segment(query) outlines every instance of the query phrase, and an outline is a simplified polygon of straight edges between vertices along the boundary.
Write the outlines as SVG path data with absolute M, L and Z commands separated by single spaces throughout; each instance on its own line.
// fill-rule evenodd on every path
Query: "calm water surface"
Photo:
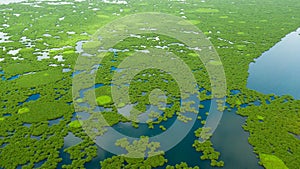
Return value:
M 252 146 L 247 141 L 249 134 L 242 129 L 242 126 L 246 120 L 242 117 L 237 115 L 235 108 L 231 112 L 225 111 L 218 127 L 214 133 L 212 139 L 213 144 L 217 151 L 221 152 L 221 158 L 225 163 L 225 169 L 231 169 L 235 168 L 244 169 L 262 169 L 262 167 L 258 165 L 258 160 L 253 152 Z M 170 150 L 166 152 L 165 156 L 168 160 L 168 164 L 173 165 L 177 164 L 183 161 L 188 163 L 191 166 L 198 166 L 202 168 L 208 169 L 212 168 L 208 160 L 204 161 L 200 160 L 201 153 L 195 151 L 192 145 L 197 138 L 193 135 L 195 130 L 202 126 L 199 120 L 197 120 L 192 129 L 181 142 Z M 119 123 L 113 127 L 115 129 L 122 133 L 137 137 L 141 135 L 154 135 L 163 132 L 157 127 L 151 131 L 146 124 L 141 124 L 138 129 L 133 128 L 130 123 Z M 114 155 L 99 147 L 97 152 L 98 156 L 84 166 L 87 168 L 99 168 L 100 166 L 99 162 Z M 205 101 L 201 103 L 206 107 L 199 112 L 204 120 L 206 117 L 205 113 L 210 109 L 210 101 Z M 68 154 L 61 152 L 62 157 L 64 158 L 63 162 L 67 164 L 71 162 Z M 175 119 L 174 118 L 167 121 L 162 124 L 167 127 L 171 125 Z M 66 143 L 73 142 L 72 140 L 78 140 L 74 137 L 68 137 L 64 139 Z M 71 145 L 65 146 L 65 149 Z M 160 168 L 165 168 L 166 165 L 162 167 Z
M 249 75 L 247 87 L 265 94 L 287 95 L 292 95 L 296 99 L 300 99 L 300 50 L 300 28 L 295 31 L 289 34 L 285 37 L 273 47 L 269 50 L 262 54 L 262 56 L 257 59 L 255 63 L 251 63 L 249 69 Z

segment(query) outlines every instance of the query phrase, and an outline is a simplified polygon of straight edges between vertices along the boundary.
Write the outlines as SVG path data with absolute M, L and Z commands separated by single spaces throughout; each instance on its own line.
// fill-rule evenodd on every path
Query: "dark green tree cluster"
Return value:
M 271 154 L 282 160 L 288 168 L 296 168 L 300 167 L 299 160 L 294 160 L 299 158 L 300 146 L 300 139 L 296 137 L 300 135 L 300 116 L 298 111 L 300 103 L 298 100 L 292 100 L 288 97 L 282 97 L 271 102 L 271 104 L 259 106 L 250 106 L 244 109 L 240 109 L 237 113 L 243 116 L 247 116 L 246 124 L 242 127 L 250 133 L 249 142 L 251 144 L 254 146 L 254 152 L 258 154 Z
M 209 133 L 210 129 L 211 128 L 200 128 L 195 131 L 195 136 L 201 139 L 199 140 L 195 140 L 193 145 L 192 145 L 198 152 L 202 152 L 203 155 L 199 158 L 202 160 L 210 160 L 211 162 L 211 166 L 223 167 L 224 166 L 224 162 L 223 161 L 219 161 L 220 153 L 220 152 L 215 151 L 215 150 L 211 141 L 206 139 L 208 139 L 211 137 L 211 133 Z M 204 140 L 202 141 L 201 142 L 200 140 Z
M 200 169 L 198 166 L 194 167 L 189 167 L 187 163 L 183 162 L 179 163 L 181 164 L 177 164 L 174 166 L 167 165 L 166 169 Z
M 135 140 L 131 145 L 126 138 L 121 139 L 116 142 L 116 145 L 126 149 L 127 153 L 127 154 L 117 156 L 113 156 L 112 158 L 105 159 L 105 160 L 101 162 L 101 168 L 107 169 L 110 168 L 114 168 L 116 169 L 120 168 L 125 168 L 132 169 L 130 168 L 139 169 L 137 168 L 149 169 L 161 166 L 163 166 L 168 160 L 164 158 L 164 152 L 156 150 L 161 146 L 158 142 L 149 142 L 149 138 L 147 137 L 142 137 L 138 140 Z
M 1 15 L 0 20 L 1 32 L 7 33 L 10 37 L 8 42 L 0 43 L 0 59 L 5 58 L 0 63 L 0 109 L 0 168 L 34 168 L 35 164 L 42 163 L 41 168 L 56 168 L 62 161 L 59 152 L 63 148 L 71 157 L 72 163 L 63 165 L 64 168 L 83 168 L 86 163 L 96 156 L 96 148 L 91 139 L 106 132 L 106 125 L 97 113 L 91 114 L 89 119 L 83 122 L 83 126 L 88 123 L 96 127 L 97 133 L 89 136 L 80 127 L 73 126 L 80 121 L 74 121 L 74 108 L 84 111 L 94 110 L 95 107 L 78 106 L 72 103 L 72 72 L 61 72 L 67 68 L 73 70 L 78 56 L 75 47 L 77 42 L 86 40 L 102 26 L 119 17 L 138 12 L 163 12 L 180 16 L 181 9 L 185 8 L 184 16 L 203 31 L 213 43 L 225 68 L 229 108 L 237 107 L 239 114 L 248 118 L 244 127 L 250 134 L 249 142 L 254 146 L 254 151 L 258 154 L 272 154 L 283 161 L 290 168 L 299 168 L 299 112 L 299 102 L 287 96 L 281 97 L 261 94 L 246 88 L 249 63 L 271 47 L 288 33 L 299 27 L 300 18 L 299 13 L 300 4 L 295 0 L 284 1 L 280 0 L 275 3 L 271 0 L 260 1 L 256 0 L 246 1 L 231 0 L 219 1 L 207 1 L 203 3 L 196 1 L 185 2 L 165 1 L 158 3 L 154 0 L 146 1 L 128 1 L 129 5 L 117 5 L 94 0 L 87 2 L 79 2 L 67 1 L 74 4 L 49 5 L 47 1 L 37 3 L 41 8 L 26 4 L 18 4 L 0 5 Z M 201 100 L 206 100 L 212 98 L 206 93 L 211 91 L 209 76 L 203 64 L 196 57 L 192 50 L 188 50 L 185 44 L 178 46 L 178 40 L 160 35 L 160 42 L 152 39 L 159 35 L 147 34 L 137 38 L 131 37 L 116 45 L 117 49 L 126 49 L 130 52 L 120 52 L 117 59 L 112 54 L 105 57 L 96 77 L 96 83 L 102 83 L 106 86 L 96 89 L 96 97 L 104 95 L 111 96 L 108 89 L 112 78 L 111 66 L 118 67 L 119 63 L 132 54 L 136 50 L 144 50 L 141 44 L 147 47 L 167 46 L 166 51 L 172 52 L 181 58 L 191 69 L 195 76 L 199 86 Z M 162 88 L 168 96 L 167 101 L 170 107 L 166 108 L 162 115 L 153 117 L 152 121 L 148 121 L 149 128 L 173 117 L 180 108 L 178 86 L 168 74 L 154 70 L 148 70 L 137 75 L 131 85 L 130 92 L 130 99 L 136 103 L 136 108 L 144 111 L 149 102 L 148 97 L 153 86 Z M 149 168 L 162 166 L 167 162 L 161 153 L 146 159 L 130 159 L 125 156 L 116 156 L 103 160 L 101 164 L 103 168 Z M 213 166 L 222 166 L 222 162 L 218 161 L 219 153 L 213 150 L 211 141 L 201 143 L 195 140 L 194 147 L 203 153 L 202 159 L 210 159 Z M 112 103 L 108 103 L 102 106 L 106 110 L 103 114 L 109 125 L 113 125 L 119 122 L 126 122 L 125 118 L 117 114 L 116 106 Z M 154 149 L 158 147 L 157 143 L 137 142 L 137 151 L 132 145 L 123 140 L 122 146 L 132 154 L 141 154 L 145 144 Z M 70 131 L 77 137 L 83 139 L 81 143 L 68 147 L 64 147 L 64 138 Z M 25 102 L 29 95 L 38 94 L 42 95 L 38 100 Z M 79 91 L 74 96 L 77 102 L 87 103 L 87 98 L 79 98 Z M 44 51 L 50 58 L 38 61 L 37 57 L 41 56 Z M 232 89 L 237 89 L 241 91 L 238 95 L 229 95 Z M 14 56 L 7 51 L 22 49 Z M 186 168 L 187 164 L 181 163 L 174 168 Z M 75 75 L 83 79 L 89 72 Z M 95 132 L 95 128 L 86 127 L 88 133 Z M 54 56 L 63 56 L 63 61 L 58 61 Z M 254 106 L 254 101 L 261 101 L 261 106 Z M 19 75 L 18 79 L 8 80 L 11 76 Z M 178 113 L 184 122 L 189 120 Z M 218 65 L 221 63 L 212 61 L 210 65 Z M 85 97 L 90 97 L 90 91 L 86 91 Z M 197 135 L 207 139 L 210 135 Z M 54 119 L 59 122 L 52 125 Z M 82 86 L 87 89 L 93 86 Z M 117 106 L 123 107 L 125 103 Z M 266 161 L 271 161 L 269 156 Z M 139 123 L 133 123 L 137 127 Z M 146 95 L 141 94 L 146 91 Z M 75 32 L 71 34 L 66 32 Z M 249 106 L 243 109 L 245 105 Z

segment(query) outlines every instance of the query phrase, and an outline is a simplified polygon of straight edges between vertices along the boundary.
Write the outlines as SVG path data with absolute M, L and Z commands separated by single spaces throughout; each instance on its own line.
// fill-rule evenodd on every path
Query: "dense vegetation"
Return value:
M 128 38 L 122 43 L 115 45 L 116 49 L 126 49 L 130 50 L 116 53 L 110 52 L 103 60 L 103 64 L 98 67 L 97 84 L 104 84 L 95 90 L 98 106 L 106 111 L 100 113 L 107 121 L 93 121 L 100 118 L 98 113 L 91 114 L 87 120 L 77 119 L 74 107 L 81 112 L 88 112 L 94 108 L 84 104 L 93 93 L 92 89 L 85 91 L 83 97 L 77 92 L 75 102 L 84 105 L 73 104 L 72 91 L 72 77 L 76 76 L 84 78 L 85 73 L 62 70 L 73 69 L 78 56 L 75 46 L 77 42 L 88 40 L 102 26 L 117 18 L 130 14 L 140 12 L 164 12 L 185 18 L 198 27 L 208 36 L 218 52 L 225 69 L 227 85 L 227 109 L 238 107 L 238 114 L 248 118 L 243 128 L 250 133 L 249 142 L 254 147 L 254 151 L 261 160 L 261 165 L 268 168 L 275 163 L 279 166 L 295 169 L 300 167 L 299 155 L 300 141 L 297 137 L 300 133 L 299 101 L 287 96 L 264 95 L 246 88 L 248 65 L 277 42 L 285 35 L 299 27 L 300 19 L 299 9 L 300 5 L 296 0 L 275 1 L 267 0 L 262 1 L 254 0 L 247 1 L 237 0 L 216 0 L 199 2 L 198 0 L 182 1 L 163 1 L 158 4 L 156 0 L 144 1 L 128 1 L 128 4 L 113 4 L 95 0 L 83 2 L 75 2 L 68 0 L 62 4 L 56 6 L 54 2 L 29 0 L 28 3 L 1 5 L 0 32 L 8 33 L 9 39 L 0 43 L 0 96 L 0 168 L 16 168 L 21 166 L 25 168 L 56 168 L 60 166 L 64 168 L 84 168 L 86 164 L 96 158 L 98 148 L 93 141 L 95 137 L 105 134 L 107 126 L 112 126 L 121 122 L 128 122 L 128 119 L 117 113 L 116 109 L 124 107 L 127 103 L 114 105 L 111 99 L 110 87 L 113 71 L 112 67 L 116 67 L 135 50 L 145 50 L 145 48 L 136 45 L 145 44 L 147 48 L 153 46 L 168 46 L 168 50 L 179 56 L 189 65 L 202 89 L 200 95 L 202 100 L 210 99 L 209 93 L 211 89 L 209 79 L 206 71 L 200 60 L 194 59 L 193 52 L 180 45 L 170 45 L 170 43 L 180 42 L 170 37 L 152 34 L 140 35 L 142 38 L 132 37 Z M 175 116 L 187 123 L 191 120 L 182 112 L 178 111 L 180 102 L 178 86 L 167 73 L 154 69 L 149 69 L 138 74 L 130 85 L 130 98 L 136 108 L 142 112 L 146 110 L 152 89 L 160 88 L 168 96 L 166 100 L 159 100 L 169 105 L 166 109 L 150 113 L 148 124 L 149 128 L 167 129 L 161 123 Z M 194 165 L 183 162 L 174 166 L 170 166 L 164 156 L 164 152 L 159 152 L 159 143 L 149 143 L 146 136 L 140 142 L 130 143 L 126 140 L 120 140 L 115 144 L 126 150 L 128 154 L 144 154 L 147 147 L 155 148 L 148 153 L 159 153 L 146 159 L 134 159 L 123 156 L 114 156 L 101 161 L 101 167 L 106 168 L 113 166 L 117 168 L 148 168 L 162 166 L 169 168 L 187 168 Z M 199 160 L 210 160 L 212 166 L 221 166 L 225 165 L 210 140 L 200 143 L 198 137 L 210 139 L 210 135 L 200 134 L 201 128 L 195 132 L 195 142 L 193 146 L 199 153 Z M 64 147 L 64 139 L 70 132 L 83 141 L 69 147 Z M 132 112 L 131 120 L 134 127 L 139 127 L 138 113 Z M 64 163 L 61 156 L 62 152 L 69 154 L 71 163 Z M 40 94 L 40 99 L 33 101 L 25 101 L 31 94 Z M 80 127 L 95 123 L 96 128 L 85 131 Z M 231 95 L 230 90 L 240 90 L 239 94 Z M 8 51 L 20 49 L 16 55 L 12 54 Z M 254 101 L 260 101 L 261 105 L 255 106 Z M 160 41 L 155 40 L 156 36 L 160 36 Z M 219 65 L 219 62 L 212 62 L 213 65 Z M 88 44 L 84 47 L 90 47 L 94 44 Z M 132 148 L 138 146 L 138 151 Z M 187 107 L 188 111 L 195 112 Z

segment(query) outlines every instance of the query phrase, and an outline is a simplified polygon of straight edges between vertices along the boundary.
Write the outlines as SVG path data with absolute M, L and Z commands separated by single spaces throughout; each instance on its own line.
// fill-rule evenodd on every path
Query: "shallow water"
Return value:
M 67 136 L 64 139 L 64 144 L 63 148 L 58 152 L 60 152 L 60 156 L 62 159 L 62 161 L 58 164 L 57 168 L 62 168 L 62 164 L 63 165 L 71 164 L 70 154 L 66 152 L 64 152 L 64 149 L 69 148 L 69 147 L 77 144 L 81 142 L 83 140 L 80 138 L 76 137 L 73 133 L 69 132 Z
M 249 71 L 249 75 L 247 87 L 254 90 L 261 92 L 265 94 L 287 95 L 292 95 L 296 99 L 300 99 L 300 80 L 299 76 L 300 72 L 300 27 L 298 30 L 287 35 L 279 42 L 273 47 L 269 50 L 262 54 L 255 62 L 250 64 Z
M 222 152 L 220 157 L 225 163 L 225 169 L 239 168 L 244 169 L 262 169 L 262 167 L 258 164 L 258 160 L 253 152 L 252 146 L 248 142 L 248 138 L 249 134 L 242 129 L 242 125 L 244 124 L 245 120 L 244 118 L 235 114 L 236 109 L 232 109 L 232 112 L 225 111 L 221 120 L 217 128 L 212 137 L 212 141 L 216 150 Z M 182 141 L 170 150 L 166 152 L 165 156 L 168 160 L 168 163 L 164 166 L 159 168 L 164 168 L 168 165 L 174 165 L 179 163 L 183 161 L 187 162 L 191 166 L 198 166 L 205 169 L 212 168 L 209 161 L 207 160 L 204 161 L 200 160 L 201 153 L 195 151 L 192 145 L 197 138 L 194 136 L 194 131 L 203 125 L 197 119 L 195 123 L 192 128 L 192 129 Z M 153 130 L 148 129 L 148 124 L 140 124 L 138 129 L 136 129 L 129 123 L 118 123 L 112 127 L 119 132 L 134 137 L 138 137 L 141 135 L 146 135 L 151 136 L 156 135 L 163 132 L 157 125 Z M 113 156 L 113 154 L 99 147 L 98 146 L 97 157 L 90 162 L 85 164 L 85 167 L 90 168 L 99 168 L 100 164 L 99 163 L 105 159 Z M 201 110 L 199 115 L 201 115 L 202 119 L 206 119 L 205 112 L 209 111 L 211 101 L 205 101 L 201 103 L 206 107 Z M 173 123 L 175 119 L 175 116 L 167 121 L 162 123 L 166 128 L 170 127 Z M 65 157 L 66 163 L 69 163 L 66 156 Z M 69 141 L 67 137 L 65 141 Z
M 231 112 L 225 111 L 222 117 L 222 119 L 219 125 L 212 138 L 212 141 L 216 149 L 221 152 L 221 158 L 225 163 L 224 169 L 231 169 L 235 168 L 242 169 L 264 169 L 258 163 L 258 158 L 257 160 L 256 155 L 253 151 L 253 148 L 248 142 L 249 133 L 243 130 L 242 126 L 245 122 L 245 118 L 240 116 L 236 114 L 236 109 L 233 109 Z
M 26 102 L 35 101 L 39 99 L 41 97 L 39 93 L 35 94 L 33 94 L 29 96 L 28 97 L 24 102 L 19 102 L 18 105 L 22 105 Z

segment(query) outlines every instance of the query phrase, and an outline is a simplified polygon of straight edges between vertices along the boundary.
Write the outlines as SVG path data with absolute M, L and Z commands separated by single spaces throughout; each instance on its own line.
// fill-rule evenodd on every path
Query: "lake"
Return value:
M 249 88 L 265 94 L 287 95 L 291 95 L 296 99 L 300 99 L 300 77 L 299 79 L 300 71 L 300 28 L 295 31 L 287 35 L 279 42 L 273 47 L 267 51 L 262 54 L 262 56 L 255 60 L 255 62 L 250 64 L 249 69 L 249 74 L 247 86 Z

